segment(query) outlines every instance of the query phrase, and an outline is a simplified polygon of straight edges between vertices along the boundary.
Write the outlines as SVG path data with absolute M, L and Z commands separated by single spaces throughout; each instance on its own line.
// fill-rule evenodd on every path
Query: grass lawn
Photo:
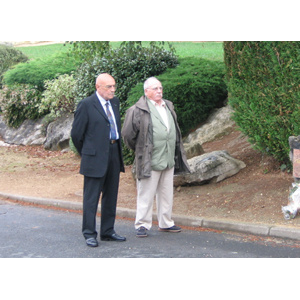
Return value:
M 194 56 L 201 57 L 205 59 L 220 61 L 224 61 L 223 42 L 171 42 L 176 50 L 176 54 L 180 57 Z M 70 44 L 65 45 L 63 44 L 52 44 L 48 45 L 39 46 L 21 47 L 16 47 L 20 50 L 26 54 L 29 58 L 33 59 L 51 55 L 55 53 L 63 51 L 67 51 L 71 46 Z M 120 44 L 120 42 L 112 42 L 112 47 L 118 47 Z M 142 43 L 147 44 L 147 41 Z M 166 50 L 168 47 L 166 44 Z
M 180 57 L 184 57 L 191 56 L 201 57 L 205 59 L 207 59 L 219 61 L 223 61 L 224 59 L 223 43 L 221 42 L 174 42 L 172 43 L 176 50 L 176 54 Z
M 58 44 L 41 45 L 37 46 L 20 47 L 16 47 L 17 49 L 21 51 L 25 54 L 31 59 L 33 59 L 45 57 L 59 52 L 63 52 L 67 51 L 70 47 L 72 45 L 68 44 L 66 46 L 65 45 L 60 43 Z
M 191 41 L 189 42 L 170 42 L 172 45 L 176 50 L 176 54 L 180 57 L 185 57 L 192 56 L 201 57 L 205 59 L 220 61 L 223 61 L 224 59 L 223 42 L 195 42 Z M 114 47 L 118 47 L 119 46 L 121 42 L 112 42 L 112 46 Z M 143 42 L 143 46 L 144 44 L 145 46 L 150 42 Z M 168 45 L 166 44 L 164 48 L 169 49 Z

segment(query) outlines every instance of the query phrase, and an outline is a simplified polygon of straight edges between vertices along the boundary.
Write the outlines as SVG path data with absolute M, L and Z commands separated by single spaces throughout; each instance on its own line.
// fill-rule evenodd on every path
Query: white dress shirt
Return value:
M 106 113 L 106 103 L 109 103 L 109 106 L 108 107 L 110 111 L 113 118 L 114 124 L 115 124 L 116 132 L 116 139 L 119 139 L 119 135 L 117 125 L 114 114 L 110 101 L 108 100 L 103 99 L 98 93 L 96 90 L 96 94 L 103 108 L 105 113 Z
M 169 124 L 168 117 L 166 109 L 167 109 L 165 102 L 162 99 L 161 101 L 161 105 L 160 105 L 156 102 L 150 99 L 149 99 L 151 102 L 156 108 L 160 115 L 163 120 L 163 121 L 166 126 L 168 131 L 169 131 Z

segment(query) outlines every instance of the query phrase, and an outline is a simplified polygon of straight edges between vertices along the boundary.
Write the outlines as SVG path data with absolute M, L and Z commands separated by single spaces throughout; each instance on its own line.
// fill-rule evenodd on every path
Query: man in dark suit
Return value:
M 84 175 L 83 208 L 83 215 L 82 232 L 88 246 L 94 247 L 98 246 L 96 226 L 96 216 L 100 195 L 102 192 L 101 207 L 101 219 L 100 236 L 101 240 L 110 241 L 124 241 L 127 239 L 115 233 L 114 229 L 120 172 L 125 172 L 123 163 L 120 134 L 121 123 L 119 109 L 119 99 L 114 96 L 116 85 L 114 78 L 106 72 L 98 76 L 96 80 L 96 92 L 92 95 L 82 100 L 78 105 L 74 116 L 74 120 L 71 132 L 72 141 L 81 157 L 80 174 Z

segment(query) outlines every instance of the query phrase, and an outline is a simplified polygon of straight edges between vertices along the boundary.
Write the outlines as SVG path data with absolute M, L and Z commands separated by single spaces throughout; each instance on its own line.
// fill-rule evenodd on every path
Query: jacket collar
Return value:
M 143 96 L 137 101 L 136 106 L 138 108 L 144 110 L 150 113 L 150 110 L 147 103 L 147 97 L 145 96 Z M 167 106 L 168 106 L 167 103 L 168 101 L 164 99 L 162 99 Z
M 96 92 L 94 93 L 93 102 L 96 109 L 102 116 L 108 120 L 107 116 L 103 108 L 102 104 L 101 104 L 99 99 L 96 93 Z
M 150 112 L 147 102 L 147 98 L 144 96 L 143 96 L 137 101 L 136 106 L 136 107 L 140 109 L 145 110 L 150 113 Z

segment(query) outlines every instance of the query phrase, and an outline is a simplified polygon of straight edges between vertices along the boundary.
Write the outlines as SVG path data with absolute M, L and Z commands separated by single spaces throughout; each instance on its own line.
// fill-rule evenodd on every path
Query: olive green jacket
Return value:
M 152 170 L 159 171 L 165 170 L 166 168 L 170 169 L 174 167 L 175 163 L 175 159 L 176 131 L 175 123 L 171 114 L 167 108 L 166 110 L 169 126 L 169 131 L 167 126 L 153 103 L 149 100 L 147 101 L 150 111 L 152 124 L 153 126 L 153 141 L 152 162 L 151 164 Z

